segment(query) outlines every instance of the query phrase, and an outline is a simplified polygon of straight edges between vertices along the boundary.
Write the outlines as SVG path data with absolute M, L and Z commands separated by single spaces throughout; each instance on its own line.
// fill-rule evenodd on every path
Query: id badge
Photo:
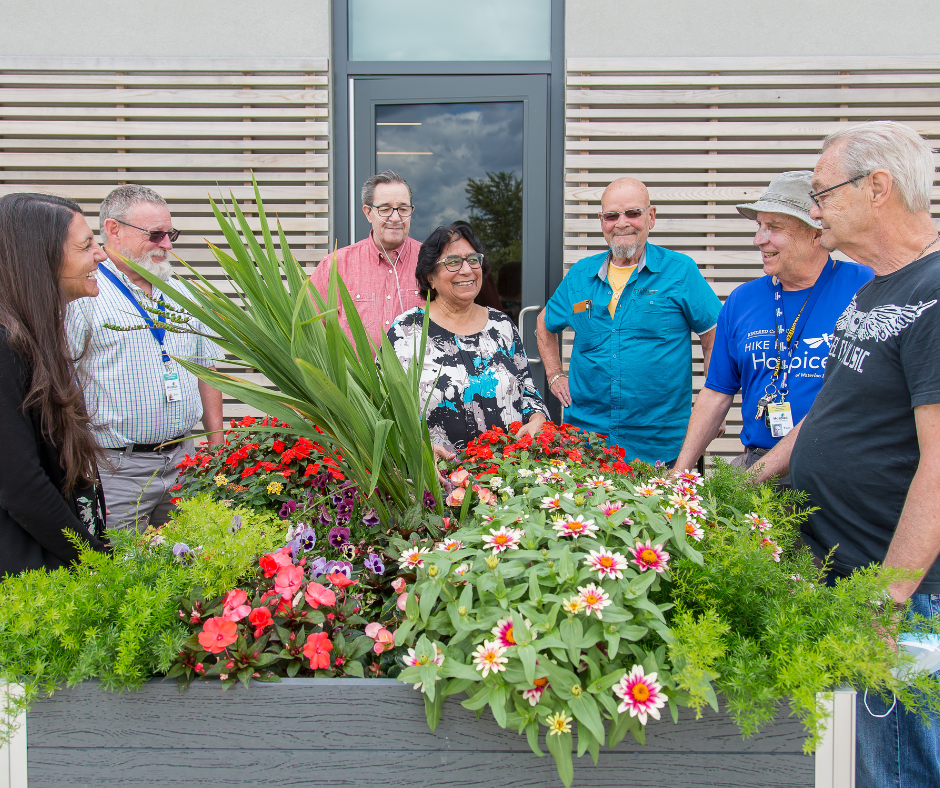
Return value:
M 774 438 L 781 438 L 785 436 L 793 429 L 793 425 L 791 405 L 788 401 L 780 403 L 772 403 L 768 405 L 768 411 L 771 433 Z
M 166 372 L 163 376 L 166 398 L 169 403 L 182 401 L 182 396 L 179 377 L 178 373 L 172 372 Z

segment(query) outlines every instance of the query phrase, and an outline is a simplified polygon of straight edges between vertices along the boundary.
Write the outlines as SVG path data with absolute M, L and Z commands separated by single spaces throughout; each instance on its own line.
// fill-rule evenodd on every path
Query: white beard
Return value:
M 168 281 L 172 273 L 172 265 L 168 259 L 164 259 L 160 261 L 154 261 L 153 258 L 158 250 L 152 250 L 146 253 L 141 258 L 133 258 L 126 249 L 121 249 L 119 253 L 164 281 Z
M 639 240 L 636 236 L 632 244 L 628 246 L 617 242 L 615 239 L 612 239 L 610 246 L 613 256 L 617 259 L 629 259 L 633 257 L 637 251 Z

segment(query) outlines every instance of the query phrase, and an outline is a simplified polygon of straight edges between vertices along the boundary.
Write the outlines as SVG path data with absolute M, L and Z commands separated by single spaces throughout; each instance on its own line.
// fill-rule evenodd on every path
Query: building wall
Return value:
M 638 3 L 633 0 L 566 0 L 566 57 L 713 56 L 928 55 L 936 54 L 936 40 L 928 33 L 940 20 L 940 4 L 935 0 L 894 0 L 888 7 L 880 0 L 844 0 L 826 3 L 819 0 L 661 0 L 656 3 Z
M 205 0 L 164 0 L 160 3 L 137 3 L 124 0 L 96 0 L 92 3 L 78 3 L 73 0 L 36 0 L 32 3 L 4 3 L 3 34 L 0 38 L 0 55 L 40 56 L 238 57 L 329 57 L 331 36 L 330 19 L 331 0 L 274 0 L 261 4 L 251 0 L 228 0 L 224 3 Z

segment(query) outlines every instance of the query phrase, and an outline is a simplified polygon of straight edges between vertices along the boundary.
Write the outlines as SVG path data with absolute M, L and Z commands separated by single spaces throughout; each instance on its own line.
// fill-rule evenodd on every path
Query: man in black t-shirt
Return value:
M 872 563 L 924 572 L 921 578 L 893 584 L 889 594 L 899 607 L 910 599 L 912 612 L 940 619 L 940 389 L 940 236 L 930 216 L 930 201 L 934 175 L 933 151 L 915 131 L 894 122 L 871 122 L 835 133 L 826 139 L 813 176 L 813 218 L 822 220 L 822 244 L 874 269 L 875 279 L 863 285 L 836 323 L 823 386 L 809 414 L 766 458 L 760 480 L 789 469 L 794 488 L 809 492 L 811 505 L 819 507 L 803 527 L 803 540 L 819 558 L 835 549 L 830 581 Z M 871 694 L 861 696 L 857 712 L 857 788 L 940 785 L 940 719 L 928 728 L 899 704 L 889 708 Z

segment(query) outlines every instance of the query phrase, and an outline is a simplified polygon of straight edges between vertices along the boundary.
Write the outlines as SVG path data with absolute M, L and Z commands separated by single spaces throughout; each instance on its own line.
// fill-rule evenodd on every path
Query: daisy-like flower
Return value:
M 598 573 L 601 580 L 606 576 L 617 579 L 623 578 L 622 571 L 628 568 L 628 563 L 626 557 L 618 553 L 609 551 L 602 547 L 598 552 L 591 550 L 589 553 L 589 557 L 585 559 L 585 563 Z
M 685 482 L 691 485 L 697 485 L 701 483 L 703 477 L 696 471 L 687 469 L 676 475 L 677 480 Z
M 692 501 L 700 501 L 701 497 L 697 492 L 696 488 L 693 486 L 680 481 L 676 483 L 674 488 L 675 492 L 687 498 Z
M 431 551 L 427 548 L 421 548 L 415 547 L 403 553 L 398 561 L 402 567 L 415 568 L 420 567 L 424 565 L 424 556 Z
M 595 524 L 594 519 L 585 520 L 583 514 L 573 518 L 554 519 L 553 529 L 559 532 L 560 536 L 568 536 L 575 538 L 582 536 L 592 536 L 599 529 Z
M 665 487 L 669 486 L 669 479 L 662 477 L 654 477 L 649 480 L 649 484 L 655 487 Z
M 676 508 L 686 509 L 692 502 L 688 496 L 681 492 L 672 492 L 667 499 L 668 504 L 673 507 Z
M 603 489 L 607 491 L 611 491 L 614 489 L 614 485 L 612 481 L 606 479 L 602 476 L 597 476 L 595 477 L 591 477 L 584 482 L 586 486 L 593 489 Z
M 637 541 L 633 552 L 633 561 L 639 566 L 641 571 L 652 569 L 658 573 L 664 572 L 668 567 L 667 565 L 670 558 L 669 554 L 661 548 L 664 546 L 661 544 L 653 546 L 649 538 L 645 544 L 641 542 Z
M 783 552 L 782 547 L 778 546 L 773 540 L 764 537 L 761 542 L 762 547 L 771 547 L 773 560 L 776 562 L 780 562 L 780 558 Z
M 571 731 L 570 723 L 573 718 L 566 716 L 563 711 L 549 716 L 546 720 L 546 724 L 549 730 L 549 735 L 560 735 Z
M 560 496 L 556 494 L 557 495 L 543 497 L 540 508 L 551 510 L 556 510 L 560 509 Z
M 489 482 L 490 486 L 494 489 L 498 489 L 503 483 L 503 479 L 497 476 L 493 476 Z
M 647 715 L 660 719 L 660 709 L 664 706 L 669 697 L 664 694 L 658 681 L 656 672 L 645 674 L 642 667 L 635 664 L 629 674 L 622 677 L 618 683 L 612 688 L 614 694 L 623 700 L 618 706 L 618 712 L 622 713 L 628 711 L 632 717 L 637 717 L 644 726 L 647 722 Z
M 468 573 L 471 568 L 470 564 L 464 563 L 459 566 L 455 568 L 453 573 L 458 576 L 461 577 Z
M 478 645 L 474 653 L 473 660 L 477 670 L 481 671 L 484 678 L 491 672 L 496 673 L 504 671 L 508 658 L 502 656 L 507 649 L 493 641 L 484 640 L 482 644 Z
M 531 477 L 534 473 L 531 469 L 522 468 L 517 471 L 517 476 L 523 478 Z
M 536 706 L 544 692 L 549 686 L 547 678 L 538 678 L 540 679 L 535 679 L 533 687 L 523 691 L 523 698 L 529 702 L 531 706 Z
M 700 524 L 696 521 L 692 519 L 688 519 L 685 528 L 687 536 L 696 541 L 700 541 L 704 537 L 704 532 Z
M 623 508 L 623 504 L 618 501 L 612 502 L 606 501 L 598 507 L 606 517 L 610 517 L 615 512 Z
M 495 637 L 497 645 L 507 648 L 516 645 L 513 635 L 513 625 L 511 617 L 505 617 L 497 622 L 490 633 Z
M 574 615 L 582 612 L 585 608 L 585 604 L 580 596 L 574 596 L 568 599 L 562 601 L 562 607 L 566 613 Z
M 436 643 L 434 645 L 435 656 L 429 659 L 425 657 L 417 658 L 414 648 L 408 648 L 408 654 L 402 659 L 406 666 L 415 667 L 430 663 L 442 666 L 444 661 L 444 654 Z M 424 682 L 419 682 L 412 686 L 416 690 L 424 692 Z M 439 681 L 443 678 L 438 674 L 435 681 Z
M 660 494 L 660 490 L 652 485 L 646 484 L 637 486 L 635 490 L 636 494 L 644 497 L 648 497 Z
M 687 513 L 690 518 L 702 518 L 706 517 L 708 513 L 706 509 L 697 503 L 693 502 L 686 507 Z
M 584 587 L 577 587 L 580 594 L 580 598 L 584 605 L 586 611 L 585 615 L 589 617 L 592 612 L 596 615 L 598 619 L 602 619 L 602 612 L 603 608 L 610 605 L 611 601 L 608 594 L 601 588 L 592 583 Z
M 757 530 L 762 533 L 768 530 L 772 527 L 771 523 L 756 513 L 748 513 L 744 518 L 748 523 L 752 530 Z
M 491 549 L 496 553 L 508 550 L 518 550 L 523 531 L 506 526 L 502 526 L 497 530 L 490 530 L 490 533 L 482 536 L 484 543 L 484 549 Z
M 442 551 L 455 551 L 463 548 L 463 543 L 459 540 L 452 538 L 448 538 L 443 541 L 436 543 L 435 550 Z
M 662 510 L 667 519 L 671 520 L 673 514 L 675 514 L 675 509 L 672 507 L 663 507 Z
M 556 483 L 564 483 L 564 478 L 559 470 L 549 470 L 538 475 L 537 482 L 541 484 Z

